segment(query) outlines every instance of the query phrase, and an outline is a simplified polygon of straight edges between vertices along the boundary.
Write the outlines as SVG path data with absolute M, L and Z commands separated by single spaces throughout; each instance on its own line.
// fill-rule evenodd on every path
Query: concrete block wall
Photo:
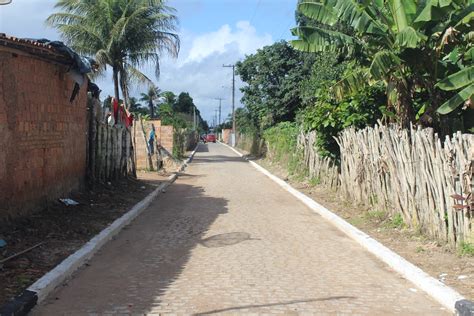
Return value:
M 0 221 L 46 207 L 47 202 L 80 187 L 84 182 L 86 171 L 86 151 L 87 131 L 86 119 L 87 93 L 84 85 L 81 89 L 73 103 L 69 102 L 74 82 L 66 73 L 66 67 L 52 62 L 6 48 L 0 48 L 0 216 Z
M 233 130 L 229 129 L 223 129 L 222 132 L 222 141 L 227 144 L 230 144 L 231 140 L 230 138 L 231 132 Z
M 173 126 L 161 126 L 161 120 L 150 120 L 145 122 L 144 121 L 144 125 L 147 137 L 146 138 L 148 142 L 150 132 L 153 124 L 155 128 L 156 141 L 171 155 L 173 151 Z M 135 146 L 136 166 L 137 170 L 143 169 L 147 169 L 147 152 L 146 145 L 141 126 L 139 121 L 135 121 L 134 126 L 134 142 Z M 156 154 L 152 156 L 152 161 L 154 165 L 154 168 L 156 168 Z

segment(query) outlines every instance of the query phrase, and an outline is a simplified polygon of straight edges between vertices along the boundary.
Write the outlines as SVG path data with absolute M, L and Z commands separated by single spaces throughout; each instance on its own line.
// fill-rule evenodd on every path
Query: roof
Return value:
M 74 61 L 69 55 L 61 51 L 50 45 L 41 43 L 37 41 L 30 39 L 18 38 L 11 36 L 9 36 L 4 33 L 0 33 L 0 46 L 2 46 L 23 51 L 36 56 L 48 59 L 48 60 L 67 65 L 71 65 Z

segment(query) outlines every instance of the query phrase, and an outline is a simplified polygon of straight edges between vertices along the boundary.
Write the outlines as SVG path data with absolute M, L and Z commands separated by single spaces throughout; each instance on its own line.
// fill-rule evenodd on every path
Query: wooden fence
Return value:
M 135 175 L 135 166 L 133 158 L 133 149 L 130 130 L 124 127 L 116 126 L 110 126 L 104 123 L 99 122 L 95 122 L 92 128 L 92 132 L 89 136 L 88 171 L 90 182 L 105 182 L 124 178 L 130 175 Z
M 352 128 L 344 130 L 337 140 L 341 149 L 340 178 L 341 193 L 344 197 L 356 202 L 370 204 L 378 209 L 387 211 L 391 214 L 401 214 L 406 224 L 432 237 L 455 245 L 461 242 L 474 242 L 474 230 L 472 197 L 473 187 L 474 135 L 457 133 L 443 141 L 430 129 L 405 130 L 394 127 L 377 126 L 357 131 Z M 319 161 L 315 157 L 312 161 Z
M 303 152 L 304 165 L 307 169 L 311 179 L 315 179 L 317 183 L 324 185 L 333 189 L 337 189 L 340 184 L 338 167 L 332 159 L 328 157 L 323 158 L 317 153 L 316 146 L 316 131 L 312 131 L 308 133 L 301 132 L 298 137 L 298 146 Z

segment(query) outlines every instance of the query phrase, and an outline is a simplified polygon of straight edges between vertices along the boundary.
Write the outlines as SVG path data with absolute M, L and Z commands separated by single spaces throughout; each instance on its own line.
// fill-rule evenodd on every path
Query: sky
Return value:
M 233 64 L 244 59 L 246 55 L 255 53 L 258 49 L 282 39 L 291 39 L 290 28 L 294 26 L 294 13 L 297 0 L 168 0 L 168 5 L 175 8 L 180 22 L 178 33 L 180 37 L 181 47 L 178 58 L 174 59 L 163 55 L 160 62 L 161 74 L 158 80 L 154 74 L 152 67 L 145 67 L 142 71 L 155 81 L 156 85 L 163 91 L 172 91 L 176 94 L 183 92 L 189 92 L 204 119 L 212 124 L 219 102 L 216 98 L 222 98 L 222 119 L 226 118 L 231 113 L 232 91 L 232 68 L 223 68 L 222 64 Z M 17 37 L 38 38 L 47 38 L 53 40 L 61 40 L 60 35 L 53 29 L 45 25 L 44 20 L 55 11 L 54 6 L 57 0 L 14 0 L 10 5 L 0 6 L 0 32 Z M 106 74 L 96 82 L 102 90 L 102 98 L 113 94 L 113 86 L 110 74 Z M 239 89 L 243 84 L 236 76 L 236 107 L 242 106 L 240 100 L 242 95 Z M 135 86 L 132 90 L 132 97 L 146 91 L 146 86 Z

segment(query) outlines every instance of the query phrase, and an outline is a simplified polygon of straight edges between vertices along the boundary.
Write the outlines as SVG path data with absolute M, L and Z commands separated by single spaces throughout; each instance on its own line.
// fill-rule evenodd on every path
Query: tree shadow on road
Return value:
M 203 188 L 178 182 L 172 185 L 166 193 L 162 194 L 129 226 L 120 233 L 115 240 L 109 242 L 69 284 L 47 300 L 43 306 L 36 311 L 35 315 L 58 315 L 66 311 L 74 313 L 120 313 L 141 314 L 149 312 L 160 303 L 160 298 L 179 277 L 190 258 L 192 250 L 201 243 L 209 228 L 219 215 L 227 213 L 227 199 L 206 196 Z
M 197 156 L 193 158 L 193 164 L 199 164 L 216 163 L 237 162 L 241 162 L 245 164 L 246 160 L 240 157 L 233 156 L 217 155 L 208 155 L 204 157 Z
M 264 307 L 281 306 L 291 305 L 293 304 L 313 302 L 324 301 L 338 300 L 347 299 L 357 299 L 353 296 L 332 296 L 330 297 L 319 298 L 311 299 L 295 300 L 266 304 L 259 304 L 247 305 L 232 307 L 216 310 L 194 314 L 195 315 L 208 315 L 220 313 L 236 312 L 243 309 L 256 309 Z

